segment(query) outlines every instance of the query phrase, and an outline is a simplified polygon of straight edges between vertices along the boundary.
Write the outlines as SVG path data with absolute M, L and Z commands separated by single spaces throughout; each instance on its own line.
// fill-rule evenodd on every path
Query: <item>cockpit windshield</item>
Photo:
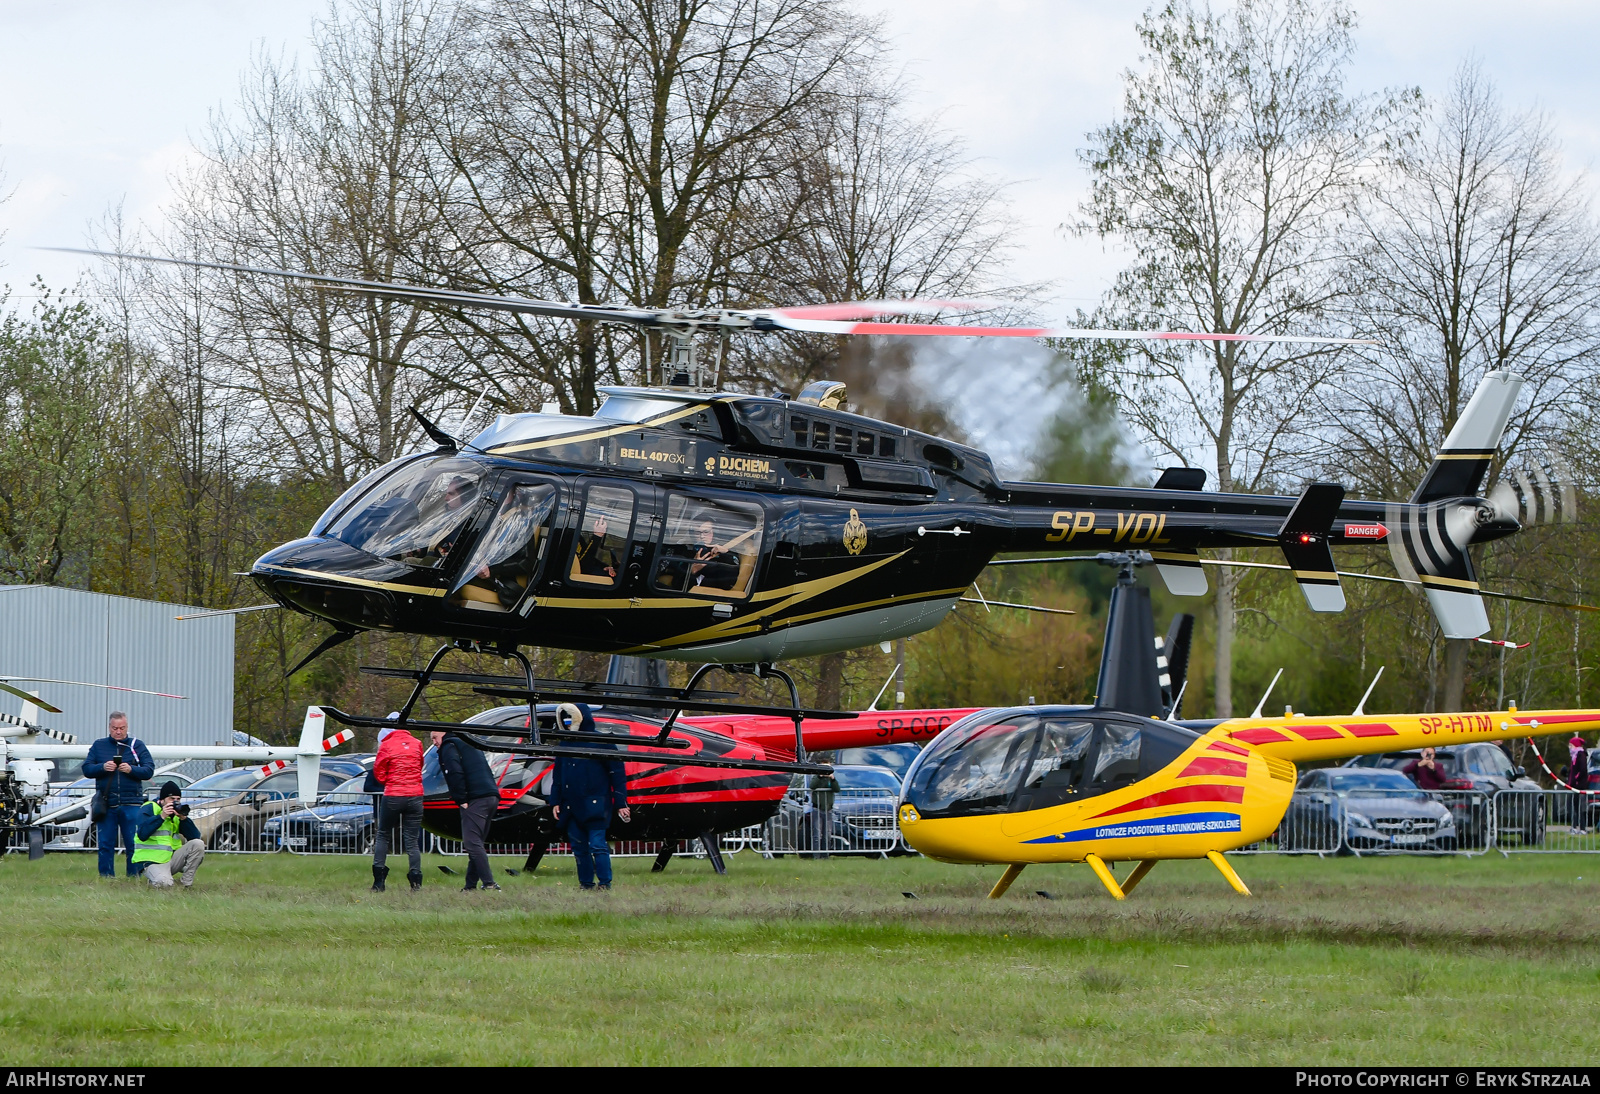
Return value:
M 454 456 L 436 456 L 405 464 L 371 489 L 330 527 L 327 534 L 369 554 L 424 568 L 440 568 L 444 563 L 479 499 L 485 469 L 473 461 Z
M 926 817 L 1029 811 L 1070 803 L 1124 788 L 1176 761 L 1199 737 L 1179 726 L 1079 710 L 984 711 L 958 722 L 933 741 L 914 762 L 905 779 L 905 799 Z

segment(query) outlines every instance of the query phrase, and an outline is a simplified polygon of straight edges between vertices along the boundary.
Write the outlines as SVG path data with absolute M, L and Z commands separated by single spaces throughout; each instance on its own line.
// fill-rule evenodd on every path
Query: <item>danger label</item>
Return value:
M 1370 523 L 1348 523 L 1344 525 L 1343 533 L 1346 538 L 1378 540 L 1385 538 L 1390 532 L 1384 524 L 1376 522 Z

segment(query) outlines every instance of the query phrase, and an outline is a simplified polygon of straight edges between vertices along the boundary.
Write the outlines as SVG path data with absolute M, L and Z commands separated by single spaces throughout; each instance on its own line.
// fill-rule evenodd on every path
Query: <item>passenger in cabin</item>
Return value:
M 694 556 L 695 561 L 690 569 L 692 586 L 721 590 L 732 590 L 738 579 L 740 568 L 740 557 L 716 541 L 715 525 L 708 519 L 702 521 L 698 527 L 699 545 Z
M 605 513 L 595 513 L 592 519 L 592 525 L 589 531 L 581 534 L 577 551 L 578 572 L 586 576 L 604 578 L 614 581 L 619 571 L 620 563 L 616 550 L 607 544 L 608 522 Z

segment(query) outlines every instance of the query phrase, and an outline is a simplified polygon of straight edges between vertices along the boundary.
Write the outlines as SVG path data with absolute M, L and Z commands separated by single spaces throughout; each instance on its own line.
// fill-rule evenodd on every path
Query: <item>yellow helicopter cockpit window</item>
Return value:
M 515 608 L 529 587 L 547 547 L 552 515 L 556 507 L 557 493 L 553 484 L 517 484 L 507 491 L 488 530 L 479 538 L 456 580 L 451 596 L 457 605 L 477 610 L 507 612 Z
M 474 461 L 442 455 L 405 464 L 371 489 L 330 527 L 327 534 L 369 554 L 425 568 L 442 568 L 478 503 L 485 469 Z
M 905 797 L 925 816 L 950 816 L 1005 811 L 1028 770 L 1040 719 L 1029 716 L 999 723 L 974 725 L 954 730 L 929 746 L 910 772 Z
M 1025 811 L 1059 805 L 1119 789 L 1175 761 L 1198 735 L 1179 726 L 1067 711 L 1043 713 L 993 712 L 953 726 L 925 749 L 907 774 L 905 797 L 925 817 Z
M 668 501 L 666 529 L 654 582 L 656 589 L 725 598 L 743 597 L 749 593 L 762 546 L 763 511 L 754 503 L 673 496 Z

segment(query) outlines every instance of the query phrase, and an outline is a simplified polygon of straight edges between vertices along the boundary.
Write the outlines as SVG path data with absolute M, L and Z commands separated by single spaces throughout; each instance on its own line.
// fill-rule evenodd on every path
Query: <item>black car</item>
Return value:
M 1461 840 L 1466 846 L 1481 847 L 1487 845 L 1491 798 L 1504 791 L 1542 791 L 1539 784 L 1527 776 L 1525 769 L 1514 764 L 1502 748 L 1495 743 L 1479 742 L 1435 748 L 1435 759 L 1449 781 L 1449 790 L 1477 792 L 1445 794 L 1445 802 L 1455 817 Z M 1525 846 L 1543 843 L 1547 819 L 1543 793 L 1507 795 L 1494 802 L 1497 838 L 1517 837 Z M 1421 757 L 1419 750 L 1360 756 L 1346 762 L 1345 767 L 1400 769 Z
M 1302 777 L 1278 833 L 1280 850 L 1454 850 L 1457 845 L 1457 827 L 1450 811 L 1395 770 L 1340 768 L 1308 770 Z
M 262 833 L 262 846 L 305 853 L 348 853 L 371 854 L 375 840 L 374 795 L 363 791 L 366 776 L 360 775 L 343 782 L 318 800 L 313 807 L 279 815 L 264 823 Z

